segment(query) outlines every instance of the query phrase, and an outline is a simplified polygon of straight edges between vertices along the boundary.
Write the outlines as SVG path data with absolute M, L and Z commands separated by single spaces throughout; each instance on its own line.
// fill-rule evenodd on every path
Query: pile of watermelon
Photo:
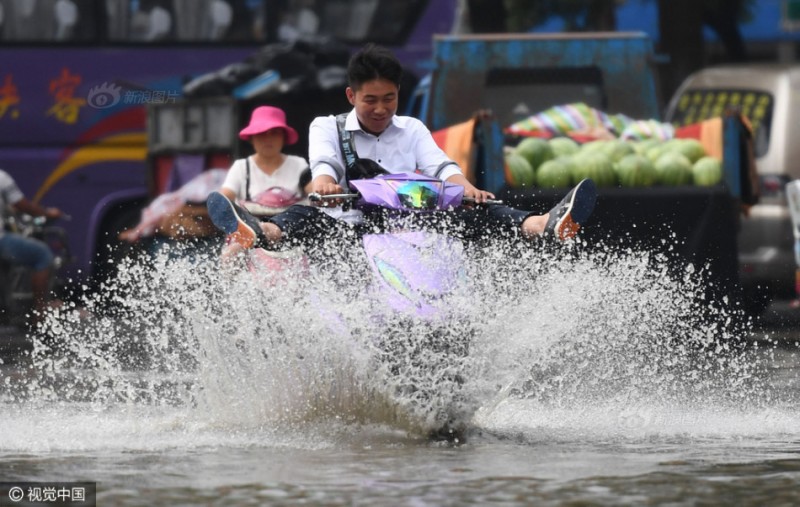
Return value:
M 598 140 L 580 144 L 568 137 L 556 137 L 549 139 L 531 137 L 523 139 L 516 147 L 505 147 L 505 170 L 507 184 L 516 188 L 562 188 L 572 186 L 584 178 L 592 178 L 599 187 L 636 187 L 692 185 L 713 186 L 721 183 L 723 174 L 721 161 L 706 154 L 705 150 L 698 140 L 677 138 L 665 141 L 651 139 L 638 141 L 610 140 Z

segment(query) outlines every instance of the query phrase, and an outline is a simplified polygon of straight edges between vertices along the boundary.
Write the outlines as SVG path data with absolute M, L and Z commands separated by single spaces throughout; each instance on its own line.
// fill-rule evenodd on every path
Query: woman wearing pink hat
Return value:
M 255 214 L 269 210 L 273 213 L 279 212 L 284 208 L 299 201 L 306 193 L 305 187 L 310 180 L 310 170 L 307 161 L 301 157 L 282 153 L 284 146 L 298 142 L 298 132 L 287 124 L 284 111 L 279 108 L 270 106 L 260 106 L 253 111 L 248 125 L 240 131 L 239 136 L 242 140 L 249 141 L 254 149 L 254 154 L 248 157 L 236 160 L 231 166 L 219 191 L 232 202 L 240 201 Z

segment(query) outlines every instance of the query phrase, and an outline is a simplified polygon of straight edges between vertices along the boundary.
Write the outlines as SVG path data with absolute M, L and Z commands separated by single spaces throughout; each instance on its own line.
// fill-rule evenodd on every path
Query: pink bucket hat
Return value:
M 287 125 L 284 111 L 278 108 L 270 106 L 261 106 L 252 111 L 250 122 L 245 128 L 240 131 L 239 136 L 242 140 L 248 141 L 252 135 L 262 133 L 274 128 L 283 128 L 286 134 L 286 144 L 290 145 L 296 143 L 299 137 L 297 131 L 291 127 Z

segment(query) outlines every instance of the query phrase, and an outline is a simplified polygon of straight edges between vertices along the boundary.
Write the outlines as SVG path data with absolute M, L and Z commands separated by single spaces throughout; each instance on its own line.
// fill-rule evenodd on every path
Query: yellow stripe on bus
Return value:
M 48 191 L 63 178 L 81 167 L 102 162 L 131 161 L 145 161 L 147 152 L 145 133 L 129 133 L 107 137 L 98 143 L 85 146 L 73 151 L 48 177 L 35 194 L 34 201 L 38 203 Z

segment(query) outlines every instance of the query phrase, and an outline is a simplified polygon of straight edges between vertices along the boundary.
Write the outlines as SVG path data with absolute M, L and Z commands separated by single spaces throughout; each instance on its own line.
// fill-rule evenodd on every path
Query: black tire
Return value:
M 140 219 L 145 202 L 132 202 L 117 208 L 104 218 L 96 242 L 97 247 L 92 266 L 91 282 L 90 286 L 95 290 L 100 287 L 102 283 L 111 279 L 116 276 L 117 268 L 123 259 L 133 255 L 137 255 L 139 250 L 137 246 L 121 240 L 118 237 L 120 233 L 137 225 Z
M 33 299 L 30 284 L 31 269 L 21 266 L 16 266 L 3 262 L 0 266 L 0 323 L 21 326 L 25 324 L 25 315 L 32 309 Z

